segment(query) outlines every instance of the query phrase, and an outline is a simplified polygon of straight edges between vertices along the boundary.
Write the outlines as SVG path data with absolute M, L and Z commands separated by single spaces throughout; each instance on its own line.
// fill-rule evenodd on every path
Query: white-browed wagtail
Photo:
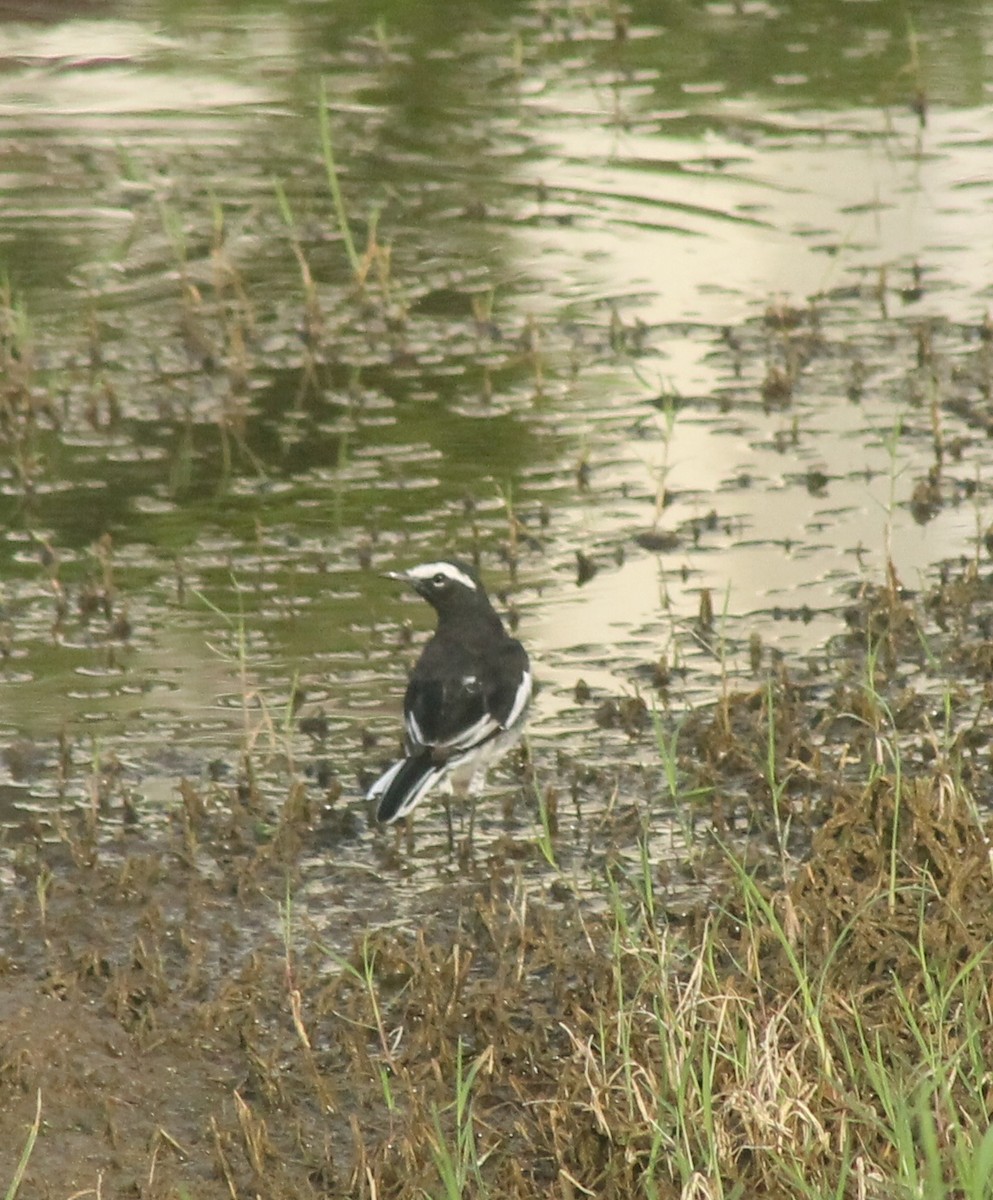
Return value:
M 521 643 L 507 633 L 476 572 L 462 561 L 444 560 L 421 564 L 405 572 L 390 572 L 387 577 L 407 583 L 437 611 L 437 627 L 411 673 L 404 699 L 404 757 L 389 768 L 370 788 L 367 798 L 378 801 L 377 820 L 390 824 L 408 815 L 429 790 L 438 786 L 475 795 L 482 791 L 486 770 L 520 738 L 532 694 L 532 680 L 528 656 Z

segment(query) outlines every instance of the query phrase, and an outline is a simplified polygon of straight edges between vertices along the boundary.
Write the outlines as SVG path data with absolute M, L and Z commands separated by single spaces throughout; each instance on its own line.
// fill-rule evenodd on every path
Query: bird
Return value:
M 391 824 L 409 815 L 429 791 L 440 786 L 447 791 L 477 795 L 483 790 L 487 769 L 520 739 L 532 696 L 532 676 L 528 654 L 521 643 L 507 633 L 475 570 L 460 560 L 427 561 L 406 571 L 386 573 L 386 577 L 409 585 L 436 610 L 437 627 L 411 672 L 404 697 L 404 756 L 387 769 L 371 786 L 366 799 L 377 801 L 376 817 L 380 823 Z

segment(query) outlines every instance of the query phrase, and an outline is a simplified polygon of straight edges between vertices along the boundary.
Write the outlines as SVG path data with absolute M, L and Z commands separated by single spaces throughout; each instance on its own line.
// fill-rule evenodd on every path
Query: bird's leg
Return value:
M 474 848 L 474 835 L 478 801 L 484 790 L 485 786 L 486 772 L 482 770 L 477 772 L 468 783 L 465 790 L 465 797 L 468 803 L 469 811 L 468 830 L 466 842 L 467 852 L 472 855 Z
M 450 857 L 454 855 L 455 846 L 452 813 L 452 802 L 451 793 L 445 793 L 443 802 L 447 832 L 448 850 Z
M 478 796 L 475 791 L 470 791 L 468 796 L 469 802 L 469 822 L 468 827 L 467 844 L 471 849 L 474 845 L 474 835 L 477 807 L 477 800 Z

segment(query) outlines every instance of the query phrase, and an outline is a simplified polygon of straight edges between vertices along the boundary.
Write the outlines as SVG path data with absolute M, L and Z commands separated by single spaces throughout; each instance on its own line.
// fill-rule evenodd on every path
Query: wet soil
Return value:
M 585 884 L 577 889 L 575 867 L 549 871 L 546 854 L 576 854 L 556 829 L 554 781 L 547 781 L 551 839 L 511 832 L 454 856 L 412 855 L 418 832 L 382 838 L 381 887 L 396 869 L 435 874 L 434 892 L 420 913 L 374 927 L 359 913 L 352 931 L 323 928 L 308 887 L 349 888 L 353 826 L 290 790 L 279 818 L 262 827 L 250 793 L 185 785 L 182 806 L 164 827 L 125 820 L 111 838 L 83 814 L 21 840 L 6 868 L 0 951 L 0 1178 L 11 1178 L 41 1095 L 42 1124 L 21 1195 L 412 1197 L 440 1193 L 446 1152 L 468 1123 L 478 1165 L 465 1187 L 501 1196 L 683 1194 L 658 1151 L 677 1081 L 666 1078 L 650 1004 L 629 1035 L 628 1053 L 652 1081 L 652 1113 L 638 1113 L 612 1081 L 625 1059 L 589 1061 L 590 1040 L 622 1018 L 623 986 L 645 987 L 623 942 L 635 924 L 671 946 L 664 987 L 685 988 L 706 930 L 719 921 L 714 995 L 772 1012 L 796 996 L 795 954 L 822 977 L 832 1018 L 825 1055 L 843 1056 L 846 1039 L 877 1037 L 888 1053 L 912 1055 L 905 1006 L 930 1004 L 932 980 L 987 956 L 992 942 L 990 820 L 979 813 L 990 751 L 983 728 L 991 678 L 984 627 L 993 609 L 993 578 L 969 563 L 948 568 L 941 584 L 922 597 L 885 589 L 856 598 L 834 671 L 815 688 L 782 670 L 778 679 L 695 712 L 680 734 L 676 760 L 692 853 L 668 863 L 644 859 L 657 780 L 590 823 Z M 787 1196 L 775 1173 L 776 1138 L 730 1083 L 712 1119 L 725 1128 L 723 1172 L 742 1181 L 751 1195 Z M 835 1135 L 869 1100 L 839 1094 L 829 1072 L 810 1066 L 805 1104 L 827 1132 L 818 1155 L 830 1164 Z M 925 674 L 940 658 L 956 676 L 943 698 L 907 692 L 902 673 Z M 743 917 L 750 902 L 734 861 L 756 882 L 789 938 Z M 880 628 L 870 689 L 862 628 Z M 457 1103 L 458 1082 L 470 1079 L 471 1109 Z M 993 1054 L 992 1021 L 975 1052 Z M 920 905 L 927 905 L 926 945 L 919 945 Z M 686 885 L 694 875 L 706 886 L 695 901 Z M 314 842 L 326 846 L 316 869 Z

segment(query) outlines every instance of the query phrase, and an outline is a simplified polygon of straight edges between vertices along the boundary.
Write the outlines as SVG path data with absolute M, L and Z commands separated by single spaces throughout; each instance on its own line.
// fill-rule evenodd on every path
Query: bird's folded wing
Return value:
M 407 714 L 405 725 L 407 748 L 408 754 L 429 748 L 447 752 L 457 752 L 469 749 L 489 739 L 503 728 L 500 722 L 489 713 L 484 712 L 468 724 L 462 724 L 455 728 L 450 722 L 446 728 L 435 724 L 435 736 L 426 736 L 414 710 Z
M 449 753 L 460 753 L 483 743 L 507 726 L 493 713 L 477 677 L 472 673 L 444 680 L 432 679 L 412 681 L 407 693 L 405 727 L 408 754 L 427 748 Z

